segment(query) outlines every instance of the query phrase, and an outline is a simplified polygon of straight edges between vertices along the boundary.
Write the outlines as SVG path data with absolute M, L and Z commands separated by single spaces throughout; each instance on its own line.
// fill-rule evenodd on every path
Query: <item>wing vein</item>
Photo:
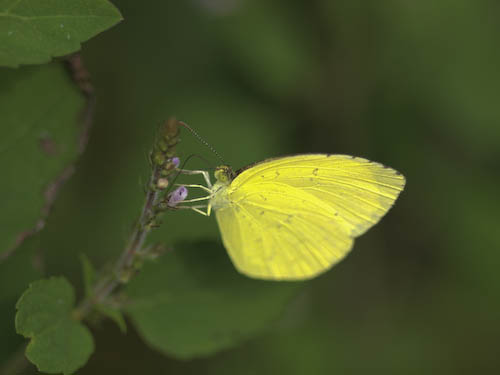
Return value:
M 353 196 L 349 197 L 352 198 L 364 203 L 378 210 L 386 211 L 385 210 L 384 206 L 377 205 L 367 200 L 361 198 L 361 197 L 353 195 Z M 327 194 L 331 195 L 340 199 L 341 200 L 345 200 L 345 198 L 340 195 L 336 194 L 333 192 L 326 190 L 320 189 L 316 187 L 308 187 L 303 189 L 307 190 L 318 191 Z

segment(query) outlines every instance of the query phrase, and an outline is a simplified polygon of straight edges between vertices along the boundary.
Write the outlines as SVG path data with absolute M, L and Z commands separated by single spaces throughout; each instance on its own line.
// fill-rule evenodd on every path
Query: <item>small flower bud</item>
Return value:
M 157 146 L 162 152 L 166 152 L 168 149 L 168 145 L 164 140 L 161 140 L 157 141 Z
M 173 117 L 170 117 L 163 125 L 162 134 L 165 140 L 171 140 L 177 138 L 177 137 L 179 133 L 179 124 L 177 120 Z
M 166 189 L 169 185 L 169 182 L 167 178 L 159 178 L 157 182 L 157 188 L 161 190 L 162 190 Z
M 175 155 L 177 151 L 176 151 L 175 147 L 170 147 L 165 153 L 165 155 L 169 158 L 175 157 L 173 156 Z
M 174 207 L 179 203 L 186 199 L 186 198 L 188 194 L 188 190 L 185 186 L 181 186 L 175 190 L 169 195 L 168 200 L 168 206 L 173 207 Z
M 165 162 L 165 157 L 163 153 L 159 152 L 155 152 L 152 157 L 152 162 L 155 164 L 160 166 L 164 164 Z

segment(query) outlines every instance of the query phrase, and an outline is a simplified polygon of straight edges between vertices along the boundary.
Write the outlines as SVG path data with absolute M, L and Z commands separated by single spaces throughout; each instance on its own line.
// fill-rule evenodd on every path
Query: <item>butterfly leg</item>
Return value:
M 177 206 L 176 209 L 190 209 L 204 216 L 210 216 L 210 212 L 208 208 L 208 206 L 198 205 L 200 206 Z M 204 211 L 200 209 L 203 208 L 207 209 L 207 211 Z
M 194 184 L 187 184 L 189 185 L 183 184 L 175 184 L 175 186 L 183 186 L 188 187 L 199 188 L 209 193 L 213 192 L 212 191 L 211 189 L 206 187 L 206 186 Z
M 198 170 L 186 170 L 182 169 L 181 168 L 180 173 L 188 175 L 197 175 L 201 174 L 206 182 L 208 187 L 211 188 L 212 186 L 210 179 L 209 173 L 208 171 Z
M 183 200 L 182 203 L 186 203 L 195 202 L 211 199 L 211 196 L 204 196 L 206 197 L 202 197 L 188 200 Z
M 193 210 L 194 211 L 201 214 L 205 216 L 209 216 L 207 213 L 197 208 L 192 208 Z

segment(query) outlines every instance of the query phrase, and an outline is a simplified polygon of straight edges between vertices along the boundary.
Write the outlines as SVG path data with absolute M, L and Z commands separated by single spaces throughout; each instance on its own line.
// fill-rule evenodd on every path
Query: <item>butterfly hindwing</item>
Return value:
M 249 276 L 267 279 L 307 279 L 324 271 L 343 258 L 352 246 L 352 239 L 337 228 L 331 216 L 332 212 L 328 207 L 323 207 L 320 201 L 313 196 L 306 196 L 299 190 L 286 187 L 286 195 L 273 184 L 259 186 L 259 192 L 248 192 L 245 198 L 234 202 L 226 207 L 216 211 L 217 220 L 221 231 L 224 244 L 233 262 L 239 271 Z

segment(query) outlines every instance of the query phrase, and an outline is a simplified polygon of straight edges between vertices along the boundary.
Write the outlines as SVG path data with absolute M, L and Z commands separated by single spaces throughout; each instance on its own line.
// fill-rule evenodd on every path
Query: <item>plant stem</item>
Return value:
M 148 234 L 152 228 L 151 224 L 156 216 L 154 209 L 160 197 L 160 192 L 153 188 L 159 177 L 160 169 L 155 167 L 151 175 L 148 185 L 145 202 L 138 220 L 130 237 L 128 244 L 114 267 L 114 273 L 104 277 L 96 284 L 92 296 L 85 298 L 76 310 L 76 315 L 79 320 L 83 319 L 92 309 L 94 305 L 102 302 L 121 284 L 120 280 L 128 273 L 133 271 L 133 264 L 137 255 L 143 252 L 143 246 Z
M 151 229 L 150 225 L 151 221 L 155 217 L 154 208 L 158 202 L 159 195 L 159 191 L 150 187 L 154 186 L 159 176 L 159 172 L 158 168 L 155 168 L 148 184 L 148 190 L 143 208 L 136 227 L 130 239 L 128 246 L 122 255 L 116 266 L 115 273 L 120 276 L 121 271 L 131 266 L 135 255 L 141 250 L 148 233 Z
M 159 130 L 150 159 L 152 164 L 151 175 L 149 180 L 144 204 L 140 215 L 134 227 L 127 245 L 110 274 L 105 275 L 95 284 L 93 292 L 81 302 L 74 312 L 75 319 L 83 320 L 96 304 L 103 303 L 115 290 L 120 285 L 126 283 L 137 270 L 137 259 L 146 255 L 150 248 L 144 248 L 144 244 L 148 234 L 157 225 L 156 220 L 160 212 L 159 207 L 160 200 L 163 195 L 158 181 L 162 180 L 164 187 L 168 186 L 168 179 L 178 165 L 178 159 L 173 157 L 179 134 L 177 121 L 172 118 L 165 122 Z M 177 159 L 177 165 L 171 160 Z

